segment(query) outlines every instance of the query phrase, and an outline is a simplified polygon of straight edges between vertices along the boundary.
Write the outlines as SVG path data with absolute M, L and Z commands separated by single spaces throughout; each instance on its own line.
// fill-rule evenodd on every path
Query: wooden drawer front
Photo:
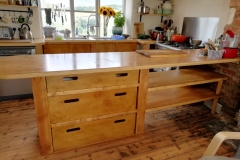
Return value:
M 61 76 L 47 77 L 47 84 L 48 92 L 52 93 L 55 92 L 67 91 L 94 88 L 110 86 L 114 86 L 132 84 L 137 84 L 138 82 L 139 71 L 137 70 L 133 70 L 135 71 L 123 71 L 115 72 L 97 73 L 85 74 L 77 75 Z
M 135 126 L 135 120 L 136 114 L 130 114 L 128 115 L 120 116 L 104 119 L 94 121 L 86 122 L 82 122 L 74 124 L 55 127 L 52 128 L 52 132 L 53 140 L 54 151 L 66 150 L 67 149 L 75 148 L 87 145 L 96 143 L 113 139 L 130 135 L 134 134 Z
M 124 43 L 116 43 L 116 52 L 127 52 L 128 50 L 128 52 L 132 51 L 136 51 L 137 47 L 137 43 L 135 42 L 131 43 L 128 42 Z
M 49 97 L 49 103 L 50 117 L 51 123 L 56 123 L 87 118 L 114 113 L 116 113 L 134 110 L 136 109 L 137 88 L 131 88 L 117 89 L 104 91 L 92 92 L 70 95 L 51 97 Z
M 96 43 L 92 45 L 92 52 L 115 52 L 115 45 L 116 47 L 115 43 Z

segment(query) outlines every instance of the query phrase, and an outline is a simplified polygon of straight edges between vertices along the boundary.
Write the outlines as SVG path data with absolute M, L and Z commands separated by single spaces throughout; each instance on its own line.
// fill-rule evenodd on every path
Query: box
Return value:
M 212 109 L 213 100 L 206 100 L 208 101 L 204 101 L 204 105 L 211 109 Z M 217 104 L 216 111 L 217 113 L 221 113 L 221 111 L 222 105 L 218 103 Z
M 223 58 L 236 58 L 237 57 L 238 49 L 239 48 L 232 48 L 226 47 L 222 50 L 226 51 L 223 53 Z
M 222 50 L 208 50 L 208 56 L 206 56 L 210 59 L 221 59 L 223 55 L 223 53 L 226 51 Z

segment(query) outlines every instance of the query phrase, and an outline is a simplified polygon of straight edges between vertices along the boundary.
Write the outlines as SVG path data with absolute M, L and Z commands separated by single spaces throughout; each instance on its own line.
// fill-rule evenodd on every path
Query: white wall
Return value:
M 174 3 L 175 7 L 174 8 L 174 13 L 172 17 L 174 22 L 175 26 L 178 27 L 178 32 L 181 33 L 182 29 L 183 18 L 186 17 L 219 17 L 220 19 L 216 37 L 218 37 L 223 33 L 224 27 L 227 24 L 228 14 L 230 10 L 229 4 L 231 0 L 175 0 Z
M 39 15 L 38 8 L 32 8 L 33 10 L 33 17 L 31 17 L 32 22 L 33 22 L 30 26 L 34 38 L 41 38 L 42 36 L 41 32 L 42 32 L 41 28 Z M 14 38 L 17 39 L 19 39 L 19 35 L 18 28 L 22 27 L 21 26 L 21 24 L 16 24 L 12 23 L 11 18 L 13 17 L 14 13 L 12 12 L 10 12 L 11 17 L 10 15 L 9 17 L 9 12 L 5 12 L 6 15 L 9 20 L 10 21 L 6 24 L 7 23 L 0 22 L 0 26 L 6 26 L 13 27 L 17 29 L 17 33 L 16 31 Z M 10 6 L 1 6 L 0 4 L 0 9 L 11 10 L 18 10 L 27 11 L 27 8 L 21 8 Z M 19 17 L 20 13 L 21 12 L 16 12 L 15 11 L 15 16 Z M 4 14 L 4 12 L 2 11 L 0 11 L 0 16 L 3 16 Z M 22 16 L 25 17 L 27 16 L 27 13 L 22 13 Z

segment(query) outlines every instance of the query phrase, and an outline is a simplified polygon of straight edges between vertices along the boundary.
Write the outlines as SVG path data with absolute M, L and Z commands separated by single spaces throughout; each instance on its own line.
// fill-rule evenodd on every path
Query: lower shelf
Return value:
M 165 109 L 177 106 L 189 104 L 217 98 L 221 97 L 221 95 L 216 95 L 214 91 L 209 88 L 205 88 L 202 86 L 188 86 L 190 87 L 185 87 L 168 89 L 155 91 L 148 92 L 147 98 L 146 111 L 147 112 L 155 111 L 158 110 Z

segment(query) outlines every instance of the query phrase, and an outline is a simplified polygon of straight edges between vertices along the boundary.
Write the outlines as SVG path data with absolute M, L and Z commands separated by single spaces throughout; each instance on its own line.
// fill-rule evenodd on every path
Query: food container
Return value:
M 187 36 L 181 35 L 172 35 L 172 41 L 177 42 L 185 42 L 187 38 Z
M 224 50 L 208 50 L 208 56 L 206 56 L 210 59 L 221 59 L 223 55 L 223 53 L 226 51 Z
M 226 47 L 222 50 L 226 51 L 223 53 L 223 58 L 236 58 L 237 57 L 238 49 L 239 48 L 232 48 Z
M 163 9 L 163 12 L 161 12 L 165 15 L 169 15 L 172 14 L 172 10 L 170 9 Z

